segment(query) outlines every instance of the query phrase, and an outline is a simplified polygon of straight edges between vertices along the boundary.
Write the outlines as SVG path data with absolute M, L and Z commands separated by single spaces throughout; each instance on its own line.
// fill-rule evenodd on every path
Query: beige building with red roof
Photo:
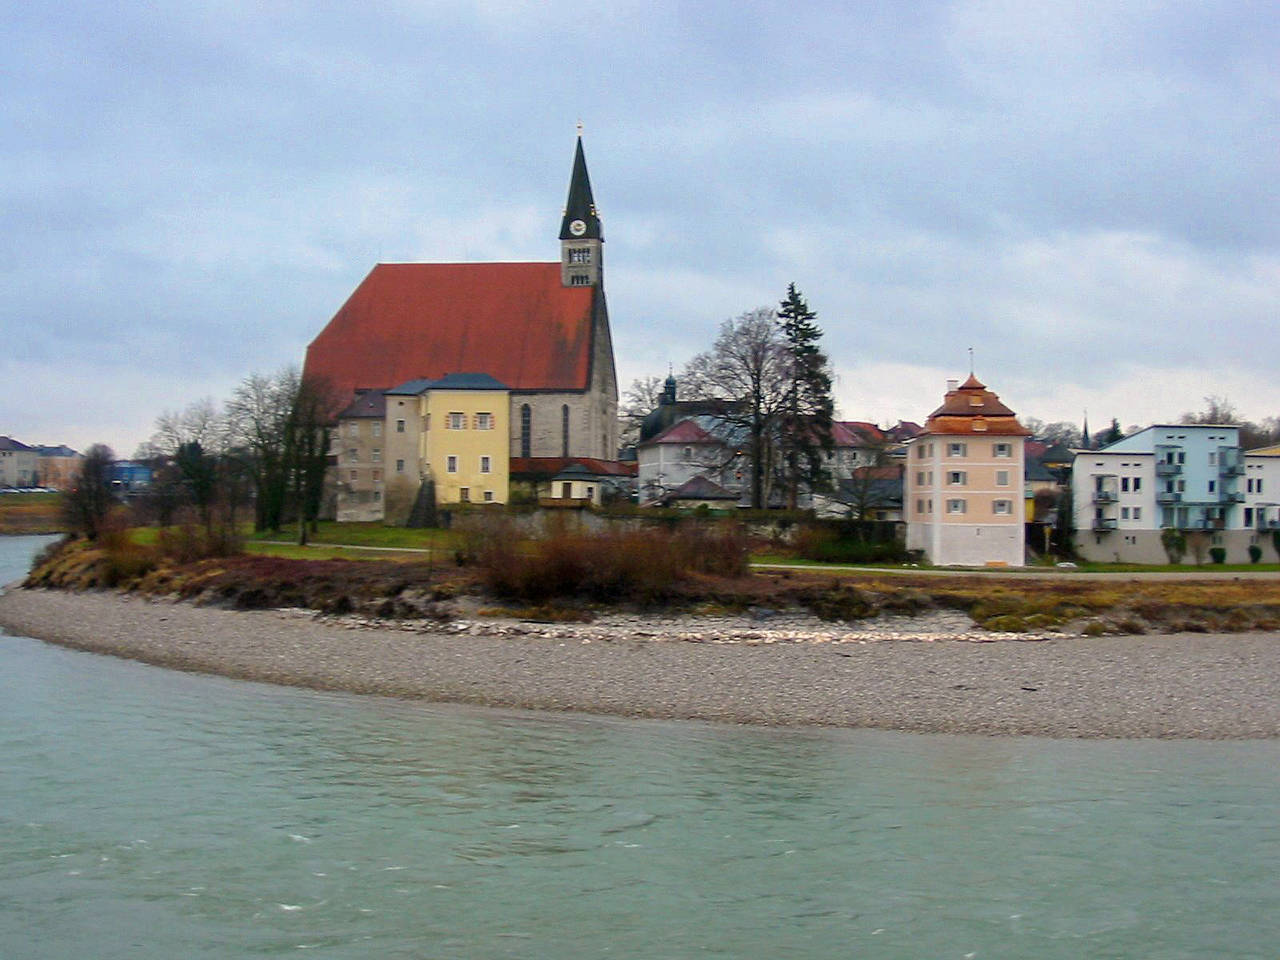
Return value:
M 950 380 L 942 405 L 928 417 L 923 432 L 908 442 L 903 505 L 907 520 L 907 549 L 922 551 L 933 565 L 1023 565 L 1025 556 L 1024 540 L 1025 502 L 1023 494 L 1024 444 L 1030 434 L 1007 406 L 972 374 L 961 386 Z
M 511 457 L 616 457 L 617 436 L 617 385 L 602 271 L 603 237 L 579 137 L 560 234 L 561 254 L 559 262 L 507 263 L 384 263 L 376 265 L 307 349 L 305 374 L 327 380 L 340 396 L 350 399 L 358 388 L 389 388 L 414 380 L 438 380 L 452 373 L 484 373 L 510 389 L 509 432 Z

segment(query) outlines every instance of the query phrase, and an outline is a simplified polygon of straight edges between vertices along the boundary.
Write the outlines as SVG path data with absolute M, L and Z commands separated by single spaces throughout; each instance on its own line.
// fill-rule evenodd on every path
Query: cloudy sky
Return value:
M 978 374 L 1019 412 L 1045 419 L 1144 424 L 1200 407 L 1205 394 L 1224 395 L 1251 419 L 1280 414 L 1277 331 L 1280 308 L 1280 7 L 1266 0 L 858 3 L 668 2 L 183 2 L 116 4 L 71 1 L 3 5 L 0 59 L 0 272 L 0 432 L 31 443 L 109 443 L 125 455 L 149 434 L 156 414 L 206 396 L 224 398 L 242 377 L 300 361 L 308 343 L 378 260 L 554 260 L 578 119 L 605 228 L 607 286 L 621 383 L 679 366 L 710 343 L 723 319 L 777 300 L 794 280 L 818 312 L 838 377 L 839 412 L 851 419 L 922 419 L 939 401 L 945 378 L 966 375 L 972 345 Z

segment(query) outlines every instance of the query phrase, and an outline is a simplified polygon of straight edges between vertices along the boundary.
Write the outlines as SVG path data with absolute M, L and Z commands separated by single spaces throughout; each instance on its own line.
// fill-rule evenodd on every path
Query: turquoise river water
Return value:
M 0 959 L 69 958 L 665 958 L 1255 958 L 1280 956 L 1280 743 L 1094 742 L 769 729 L 494 711 L 321 693 L 182 674 L 0 635 Z M 21 574 L 39 539 L 0 538 L 0 584 Z

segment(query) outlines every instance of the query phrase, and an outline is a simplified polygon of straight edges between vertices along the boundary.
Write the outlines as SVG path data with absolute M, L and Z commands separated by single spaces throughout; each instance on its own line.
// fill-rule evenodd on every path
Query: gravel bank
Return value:
M 664 718 L 691 718 L 742 723 L 835 725 L 918 731 L 1063 737 L 1266 738 L 1280 736 L 1280 636 L 1254 634 L 990 639 L 948 619 L 879 623 L 857 633 L 785 619 L 696 621 L 625 618 L 573 626 L 475 622 L 446 629 L 324 621 L 296 611 L 235 612 L 105 593 L 14 590 L 0 597 L 0 626 L 15 634 L 169 667 L 283 684 L 430 700 Z

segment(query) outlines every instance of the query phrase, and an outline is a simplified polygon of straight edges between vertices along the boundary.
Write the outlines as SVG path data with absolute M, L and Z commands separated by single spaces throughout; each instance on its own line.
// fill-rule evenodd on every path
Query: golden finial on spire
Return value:
M 583 123 L 580 118 L 576 123 L 577 133 L 578 137 L 581 138 L 583 131 Z

